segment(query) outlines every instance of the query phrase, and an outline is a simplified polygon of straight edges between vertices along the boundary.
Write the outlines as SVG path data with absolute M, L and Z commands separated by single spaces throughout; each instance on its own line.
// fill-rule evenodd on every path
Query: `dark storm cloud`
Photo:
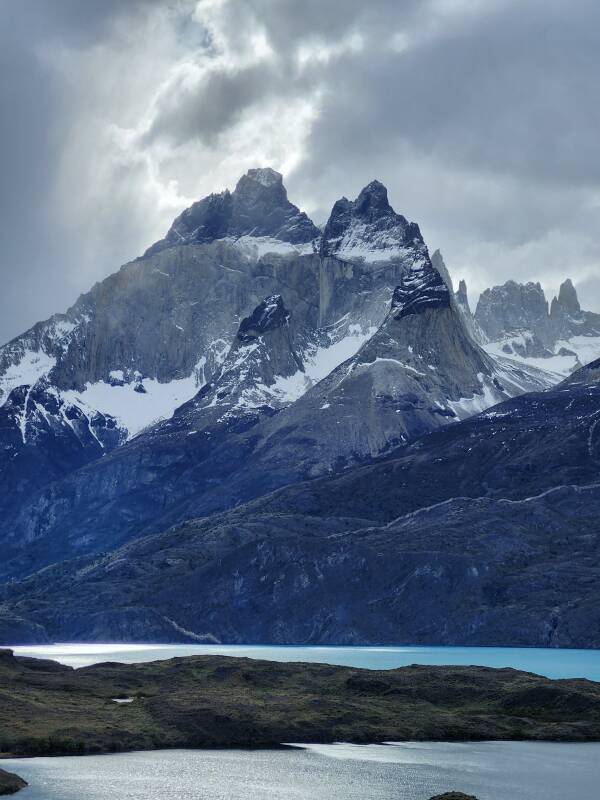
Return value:
M 229 128 L 245 110 L 276 93 L 284 92 L 296 94 L 303 87 L 289 83 L 282 74 L 280 66 L 259 64 L 251 66 L 239 72 L 232 72 L 224 68 L 215 71 L 207 81 L 199 86 L 189 87 L 183 85 L 167 95 L 160 102 L 154 122 L 142 141 L 148 143 L 163 137 L 177 144 L 198 138 L 208 143 L 214 142 L 216 136 Z
M 32 38 L 39 34 L 39 24 L 29 27 L 27 16 L 19 13 L 17 4 L 4 4 L 0 10 L 0 106 L 2 117 L 0 129 L 0 161 L 1 187 L 0 191 L 1 293 L 0 340 L 17 333 L 23 325 L 35 321 L 34 315 L 41 308 L 34 295 L 51 291 L 52 280 L 47 278 L 58 255 L 55 245 L 45 235 L 45 218 L 39 207 L 44 203 L 45 187 L 54 182 L 56 165 L 59 157 L 62 126 L 60 119 L 61 96 L 58 88 L 48 76 L 30 48 Z M 60 296 L 58 291 L 55 296 L 57 302 Z
M 43 48 L 56 41 L 75 48 L 89 47 L 107 35 L 120 18 L 127 17 L 137 8 L 151 5 L 154 0 L 84 2 L 80 0 L 25 0 L 0 4 L 0 243 L 0 343 L 5 341 L 39 319 L 66 307 L 84 287 L 68 285 L 64 268 L 77 262 L 77 242 L 62 241 L 49 212 L 50 196 L 55 185 L 64 143 L 73 119 L 73 110 L 69 102 L 69 88 L 50 71 L 42 56 Z
M 367 158 L 373 132 L 383 141 L 401 137 L 423 152 L 472 169 L 484 169 L 549 181 L 596 185 L 600 179 L 598 132 L 600 121 L 600 59 L 598 53 L 600 22 L 600 4 L 581 2 L 579 14 L 547 2 L 512 5 L 478 18 L 475 22 L 397 54 L 381 51 L 376 40 L 355 59 L 355 67 L 349 75 L 346 66 L 334 65 L 330 81 L 341 90 L 334 92 L 319 123 L 317 154 L 325 148 L 338 153 L 340 141 L 350 157 Z
M 232 182 L 231 165 L 252 154 L 251 131 L 260 130 L 265 152 L 280 153 L 281 145 L 270 147 L 287 123 L 294 166 L 288 180 L 289 194 L 322 218 L 340 193 L 354 194 L 373 176 L 384 181 L 397 208 L 420 223 L 431 247 L 442 247 L 455 274 L 464 272 L 477 289 L 509 277 L 542 280 L 552 291 L 567 273 L 585 290 L 586 300 L 600 308 L 598 221 L 600 205 L 600 97 L 600 4 L 586 0 L 426 0 L 229 0 L 225 2 L 182 0 L 51 0 L 29 0 L 0 6 L 0 135 L 1 339 L 17 333 L 38 318 L 65 307 L 82 290 L 163 231 L 167 219 L 149 213 L 172 184 L 188 198 Z M 280 113 L 304 98 L 313 111 L 311 124 L 298 118 L 299 139 Z M 68 67 L 49 68 L 43 52 L 57 42 L 69 53 Z M 135 32 L 156 10 L 172 10 L 168 25 L 160 14 L 145 33 L 122 40 L 123 32 Z M 114 112 L 127 86 L 140 104 L 128 117 L 128 104 Z M 111 57 L 133 42 L 132 63 L 111 64 Z M 106 131 L 116 128 L 130 131 L 115 150 Z M 56 227 L 56 217 L 77 219 L 68 236 Z M 84 182 L 95 184 L 89 201 L 80 200 Z M 63 187 L 57 209 L 55 186 Z M 168 38 L 171 49 L 158 53 Z M 158 77 L 152 62 L 161 59 Z

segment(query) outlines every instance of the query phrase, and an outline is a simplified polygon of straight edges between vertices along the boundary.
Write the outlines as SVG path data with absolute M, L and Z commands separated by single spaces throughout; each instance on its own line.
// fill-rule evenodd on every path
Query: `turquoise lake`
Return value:
M 414 664 L 480 665 L 500 668 L 509 667 L 532 672 L 552 678 L 585 678 L 600 682 L 600 650 L 565 650 L 532 648 L 438 647 L 400 646 L 396 647 L 294 646 L 217 645 L 89 644 L 56 644 L 52 645 L 17 647 L 13 648 L 17 654 L 52 659 L 73 667 L 81 667 L 104 661 L 131 663 L 165 659 L 182 656 L 212 654 L 280 661 L 313 662 L 376 669 L 389 669 Z

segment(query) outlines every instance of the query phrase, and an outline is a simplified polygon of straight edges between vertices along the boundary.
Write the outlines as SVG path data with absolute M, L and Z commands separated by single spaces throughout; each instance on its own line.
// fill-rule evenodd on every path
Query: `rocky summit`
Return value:
M 271 238 L 279 242 L 300 245 L 308 244 L 319 238 L 320 232 L 307 216 L 288 200 L 281 174 L 269 168 L 250 169 L 238 182 L 233 193 L 226 190 L 219 194 L 213 194 L 187 208 L 174 222 L 164 239 L 156 243 L 146 251 L 146 257 L 176 245 L 209 243 L 216 240 L 230 238 L 235 240 L 245 236 L 253 238 Z
M 595 508 L 595 427 L 597 371 L 592 358 L 600 338 L 599 316 L 581 309 L 574 286 L 567 280 L 549 307 L 540 285 L 510 283 L 483 293 L 473 315 L 464 280 L 456 292 L 440 251 L 430 256 L 418 225 L 393 209 L 384 184 L 372 180 L 354 200 L 338 199 L 322 231 L 289 199 L 280 173 L 265 168 L 248 170 L 233 190 L 210 195 L 181 213 L 164 238 L 80 298 L 70 310 L 38 324 L 0 349 L 0 545 L 0 642 L 64 639 L 358 642 L 533 643 L 582 646 L 598 641 L 594 629 L 583 633 L 581 611 L 594 601 L 581 538 L 589 535 L 587 508 Z M 539 535 L 540 525 L 555 529 L 562 514 L 570 537 L 551 542 Z M 539 593 L 523 595 L 519 582 L 539 581 Z M 572 566 L 558 581 L 558 555 Z M 543 563 L 553 583 L 537 572 Z

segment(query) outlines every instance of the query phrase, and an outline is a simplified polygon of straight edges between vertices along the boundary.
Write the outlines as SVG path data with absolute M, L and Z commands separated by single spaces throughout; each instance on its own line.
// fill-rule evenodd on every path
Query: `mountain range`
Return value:
M 65 313 L 38 324 L 0 349 L 0 543 L 5 557 L 0 565 L 0 642 L 75 640 L 451 643 L 598 646 L 596 571 L 597 425 L 600 361 L 600 315 L 581 310 L 573 284 L 567 280 L 549 307 L 540 285 L 509 283 L 483 292 L 472 314 L 464 280 L 456 292 L 439 250 L 430 256 L 418 226 L 392 210 L 384 184 L 373 180 L 355 200 L 339 199 L 321 230 L 288 199 L 281 175 L 270 169 L 254 169 L 241 178 L 235 189 L 201 199 L 177 218 L 164 238 L 83 296 Z

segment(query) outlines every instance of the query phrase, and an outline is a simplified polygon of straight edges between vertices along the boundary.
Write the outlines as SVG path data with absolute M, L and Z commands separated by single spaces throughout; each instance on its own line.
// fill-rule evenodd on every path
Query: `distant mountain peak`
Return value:
M 373 180 L 366 186 L 362 189 L 354 203 L 354 210 L 356 215 L 371 218 L 382 213 L 390 212 L 394 213 L 389 203 L 387 189 L 384 184 L 377 180 Z
M 283 178 L 282 174 L 271 168 L 267 167 L 265 168 L 257 168 L 249 169 L 244 177 L 246 177 L 257 182 L 266 187 L 270 187 L 274 185 L 283 184 Z
M 335 203 L 328 221 L 324 229 L 321 244 L 321 256 L 334 256 L 343 260 L 379 261 L 400 258 L 410 249 L 415 253 L 415 249 L 428 260 L 426 249 L 418 225 L 408 222 L 404 216 L 396 213 L 389 203 L 386 187 L 379 180 L 374 180 L 364 187 L 353 202 L 343 196 Z
M 563 309 L 569 313 L 577 313 L 581 311 L 581 307 L 578 299 L 577 292 L 570 278 L 568 278 L 561 284 L 558 296 L 557 301 Z
M 473 340 L 480 345 L 487 342 L 487 337 L 475 319 L 470 307 L 467 285 L 465 279 L 460 279 L 458 289 L 454 294 L 454 299 L 459 310 L 462 315 L 468 332 Z
M 146 257 L 176 245 L 205 244 L 224 238 L 238 239 L 242 237 L 268 238 L 295 245 L 308 243 L 319 237 L 320 231 L 303 211 L 289 201 L 281 174 L 270 168 L 251 169 L 239 179 L 233 192 L 226 190 L 217 194 L 211 194 L 183 211 L 174 221 L 165 238 L 156 243 L 145 252 Z
M 275 207 L 287 207 L 289 203 L 282 175 L 274 170 L 263 168 L 261 169 L 251 169 L 239 179 L 232 194 L 235 201 L 242 205 L 252 205 L 258 202 Z
M 480 296 L 475 313 L 475 319 L 490 341 L 496 341 L 516 331 L 535 331 L 543 342 L 545 338 L 545 329 L 548 317 L 548 304 L 542 287 L 539 282 L 518 283 L 512 279 L 503 284 L 487 289 Z M 541 355 L 542 344 L 537 344 Z

